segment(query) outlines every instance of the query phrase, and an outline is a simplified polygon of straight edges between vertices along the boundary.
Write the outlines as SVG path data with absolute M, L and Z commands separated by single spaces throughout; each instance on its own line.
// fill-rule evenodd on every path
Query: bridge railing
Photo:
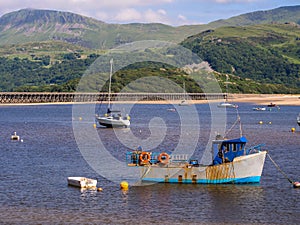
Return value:
M 77 102 L 100 102 L 108 100 L 108 93 L 63 93 L 41 92 L 0 92 L 0 104 L 15 104 L 38 103 L 53 103 L 66 102 L 70 103 Z M 111 96 L 111 101 L 158 101 L 162 100 L 173 101 L 185 99 L 190 100 L 225 99 L 227 94 L 221 93 L 184 93 L 186 94 L 180 93 L 112 93 Z

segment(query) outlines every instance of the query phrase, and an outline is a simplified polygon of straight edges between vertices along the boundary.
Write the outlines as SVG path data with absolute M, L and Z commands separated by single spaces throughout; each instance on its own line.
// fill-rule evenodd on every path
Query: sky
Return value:
M 97 19 L 107 23 L 119 23 L 123 24 L 136 22 L 141 23 L 154 23 L 152 22 L 162 23 L 174 26 L 197 24 L 205 24 L 220 19 L 225 19 L 242 14 L 255 11 L 268 10 L 283 6 L 300 5 L 300 0 L 16 0 L 10 1 L 4 0 L 0 0 L 0 16 L 6 13 L 26 8 L 42 9 L 46 9 L 71 12 Z

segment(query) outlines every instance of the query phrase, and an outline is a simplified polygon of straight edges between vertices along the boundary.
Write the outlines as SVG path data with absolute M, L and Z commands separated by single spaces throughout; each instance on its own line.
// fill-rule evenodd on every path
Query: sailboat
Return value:
M 297 117 L 297 123 L 300 127 L 300 112 Z
M 188 106 L 191 104 L 184 98 L 179 104 L 179 106 Z M 183 84 L 183 93 L 185 96 L 185 81 Z
M 217 105 L 217 107 L 222 108 L 236 108 L 239 106 L 235 104 L 233 104 L 228 102 L 228 76 L 226 73 L 226 95 L 225 102 L 222 102 Z
M 129 127 L 130 125 L 130 119 L 129 115 L 123 116 L 122 115 L 121 111 L 111 110 L 111 81 L 113 66 L 113 59 L 111 59 L 110 62 L 110 71 L 109 84 L 108 101 L 108 105 L 107 112 L 104 116 L 100 116 L 96 115 L 96 118 L 100 125 L 107 127 Z

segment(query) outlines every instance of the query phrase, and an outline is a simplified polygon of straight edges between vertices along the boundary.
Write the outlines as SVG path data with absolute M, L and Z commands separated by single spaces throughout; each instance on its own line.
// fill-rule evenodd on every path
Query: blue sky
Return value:
M 189 24 L 201 24 L 206 23 L 220 19 L 225 19 L 245 13 L 261 10 L 268 10 L 283 6 L 300 5 L 300 0 L 118 0 L 120 1 L 112 0 L 50 0 L 13 0 L 15 1 L 0 0 L 0 15 L 13 11 L 25 8 L 49 9 L 73 12 L 109 23 L 126 23 L 139 22 L 143 23 L 156 22 L 167 24 L 174 26 Z

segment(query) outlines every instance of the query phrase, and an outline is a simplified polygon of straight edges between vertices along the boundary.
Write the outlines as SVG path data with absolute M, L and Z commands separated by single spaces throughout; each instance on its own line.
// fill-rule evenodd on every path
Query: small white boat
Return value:
M 256 111 L 266 111 L 266 107 L 254 107 L 253 110 Z
M 174 112 L 176 112 L 176 109 L 174 108 L 170 108 L 168 109 L 167 110 L 167 111 Z
M 84 177 L 68 177 L 68 185 L 77 187 L 82 188 L 96 188 L 97 184 L 97 180 Z
M 19 141 L 20 139 L 20 138 L 16 133 L 15 131 L 13 135 L 11 135 L 11 140 L 15 140 Z
M 127 115 L 123 117 L 120 111 L 108 111 L 108 113 L 103 116 L 96 116 L 96 118 L 100 125 L 107 127 L 126 127 L 126 128 L 130 126 L 130 119 L 129 115 Z
M 182 106 L 190 106 L 190 104 L 185 98 L 177 105 Z M 185 85 L 185 81 L 183 84 L 183 94 L 186 95 L 185 90 L 186 90 Z
M 225 102 L 222 102 L 217 105 L 218 108 L 238 108 L 238 105 L 234 104 L 228 102 L 228 85 L 229 81 L 228 83 L 229 78 L 227 74 L 226 75 L 226 95 Z
M 227 102 L 221 102 L 223 103 L 219 103 L 217 106 L 217 107 L 222 108 L 238 108 L 238 105 L 229 103 Z
M 190 106 L 190 103 L 188 101 L 184 100 L 182 100 L 179 104 L 179 106 Z

